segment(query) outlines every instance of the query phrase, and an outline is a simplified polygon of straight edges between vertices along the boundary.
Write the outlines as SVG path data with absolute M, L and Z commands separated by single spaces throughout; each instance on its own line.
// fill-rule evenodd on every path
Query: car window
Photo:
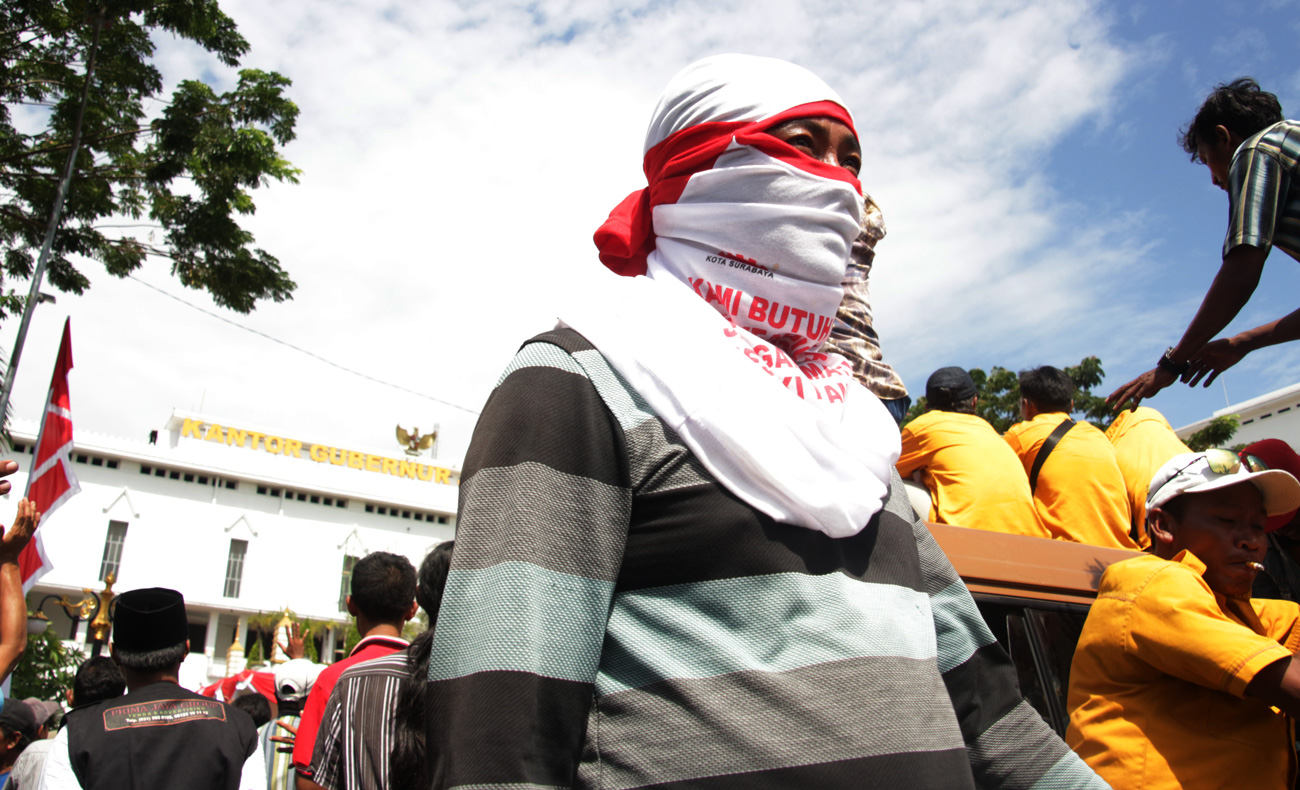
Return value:
M 1022 693 L 1030 704 L 1057 733 L 1063 736 L 1068 723 L 1067 699 L 1070 667 L 1077 641 L 1087 614 L 1087 607 L 1074 604 L 1065 604 L 998 598 L 978 602 L 982 614 L 998 641 L 1007 651 L 1015 668 Z

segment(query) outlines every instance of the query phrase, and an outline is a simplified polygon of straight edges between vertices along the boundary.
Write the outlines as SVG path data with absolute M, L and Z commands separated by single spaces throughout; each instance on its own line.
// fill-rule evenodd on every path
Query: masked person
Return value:
M 179 668 L 188 652 L 188 628 L 184 600 L 179 591 L 163 588 L 130 590 L 116 597 L 111 652 L 126 682 L 127 695 L 74 709 L 66 716 L 67 749 L 53 748 L 48 756 L 42 787 L 54 790 L 69 788 L 151 790 L 158 788 L 185 788 L 189 790 L 265 790 L 266 774 L 253 720 L 246 713 L 226 703 L 192 693 L 178 685 Z
M 525 343 L 483 408 L 463 467 L 456 544 L 429 661 L 427 736 L 432 786 L 625 787 L 1031 787 L 1041 779 L 1055 787 L 1103 787 L 1020 697 L 1010 663 L 985 626 L 963 584 L 912 511 L 893 467 L 899 455 L 899 432 L 887 409 L 856 380 L 846 359 L 822 351 L 842 295 L 840 284 L 861 221 L 860 154 L 852 117 L 834 91 L 805 69 L 769 58 L 725 54 L 700 61 L 674 76 L 654 113 L 643 152 L 649 187 L 626 198 L 595 236 L 602 263 L 621 276 L 592 283 L 595 298 L 560 313 L 565 326 Z

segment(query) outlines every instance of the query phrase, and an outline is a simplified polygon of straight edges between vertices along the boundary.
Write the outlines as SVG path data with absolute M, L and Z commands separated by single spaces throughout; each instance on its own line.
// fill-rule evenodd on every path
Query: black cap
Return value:
M 948 407 L 968 401 L 977 395 L 977 390 L 971 375 L 963 368 L 952 366 L 938 369 L 928 378 L 926 386 L 926 399 L 932 407 L 941 408 Z
M 31 707 L 21 700 L 6 698 L 0 713 L 0 726 L 11 732 L 16 732 L 24 736 L 30 741 L 37 737 L 39 725 Z
M 117 596 L 113 620 L 113 642 L 117 649 L 136 653 L 165 649 L 185 642 L 188 637 L 188 626 L 183 596 L 177 591 L 164 588 L 147 588 L 129 591 Z

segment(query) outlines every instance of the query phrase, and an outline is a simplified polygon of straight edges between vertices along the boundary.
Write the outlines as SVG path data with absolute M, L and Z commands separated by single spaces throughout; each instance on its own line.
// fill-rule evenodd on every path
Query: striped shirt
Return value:
M 857 536 L 836 540 L 816 531 L 774 522 L 728 493 L 587 341 L 569 329 L 536 337 L 520 350 L 484 407 L 464 464 L 456 547 L 431 649 L 428 721 L 434 788 L 786 788 L 1105 788 L 1020 697 L 1013 667 L 980 616 L 967 590 L 909 505 L 896 476 L 887 505 Z
M 1283 120 L 1247 139 L 1235 152 L 1228 174 L 1228 190 L 1230 202 L 1229 224 L 1223 248 L 1225 257 L 1236 246 L 1247 245 L 1268 250 L 1275 246 L 1300 261 L 1300 176 L 1300 121 Z
M 327 702 L 315 743 L 311 763 L 312 780 L 328 790 L 386 790 L 394 737 L 394 713 L 402 686 L 409 677 L 407 651 L 403 650 L 351 666 L 341 674 Z

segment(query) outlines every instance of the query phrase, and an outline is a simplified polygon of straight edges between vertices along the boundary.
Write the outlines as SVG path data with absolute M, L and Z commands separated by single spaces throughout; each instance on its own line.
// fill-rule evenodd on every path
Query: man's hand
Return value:
M 1152 397 L 1160 391 L 1173 383 L 1176 379 L 1175 375 L 1158 368 L 1153 368 L 1117 389 L 1105 400 L 1118 412 L 1127 402 L 1132 401 L 1132 408 L 1136 409 L 1142 400 Z
M 278 641 L 275 643 L 287 656 L 290 660 L 302 658 L 306 656 L 305 643 L 306 634 L 302 633 L 300 625 L 295 621 L 291 627 L 287 645 Z
M 0 461 L 0 478 L 6 477 L 12 474 L 18 470 L 19 466 L 17 462 L 12 460 Z M 11 484 L 6 480 L 0 480 L 0 495 L 6 495 L 11 489 Z
M 17 562 L 19 555 L 31 539 L 41 516 L 32 502 L 24 498 L 19 501 L 17 514 L 13 526 L 0 537 L 0 564 L 11 562 Z
M 289 732 L 289 736 L 274 735 L 269 738 L 270 741 L 282 744 L 287 744 L 287 746 L 281 746 L 277 747 L 277 751 L 283 753 L 292 753 L 296 740 L 297 728 L 283 721 L 277 720 L 276 725 Z
M 1194 386 L 1205 376 L 1204 387 L 1209 387 L 1219 374 L 1236 364 L 1248 353 L 1248 349 L 1238 343 L 1236 337 L 1216 340 L 1209 343 L 1189 359 L 1190 367 L 1181 380 L 1190 386 Z

